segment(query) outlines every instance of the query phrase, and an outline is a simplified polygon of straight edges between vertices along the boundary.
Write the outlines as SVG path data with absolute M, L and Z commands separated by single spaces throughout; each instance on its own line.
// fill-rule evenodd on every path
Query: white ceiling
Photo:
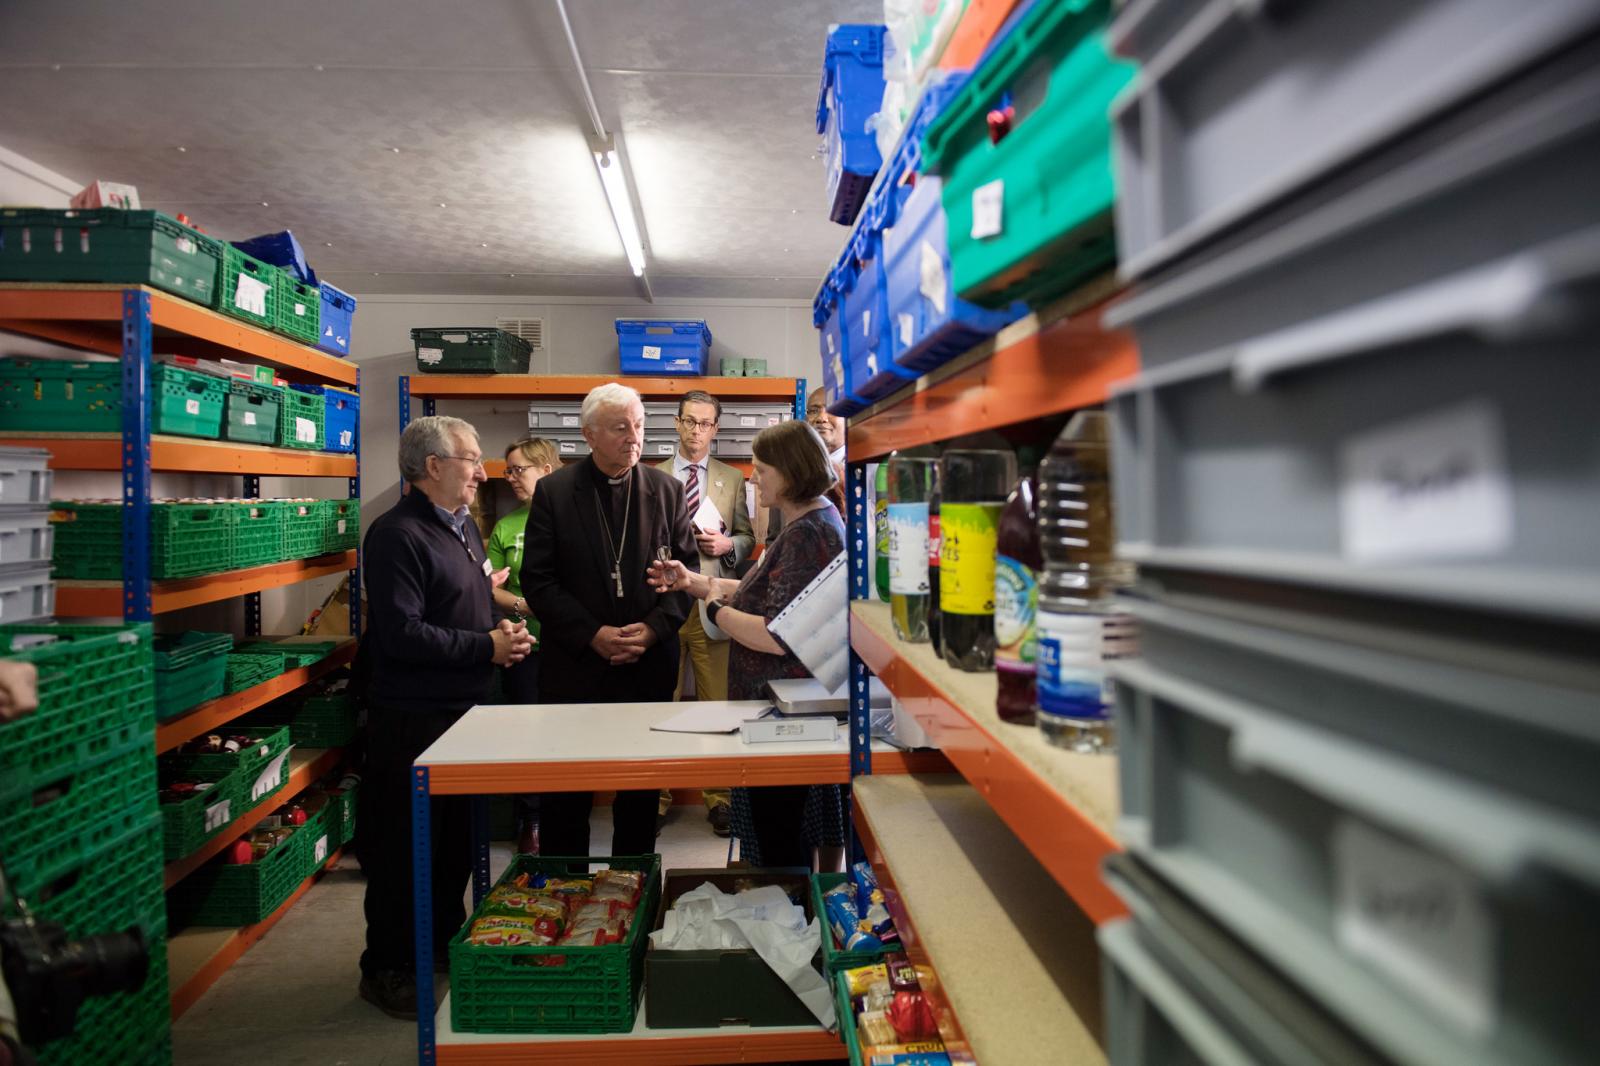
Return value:
M 135 183 L 145 206 L 184 214 L 224 239 L 291 228 L 321 276 L 360 293 L 629 296 L 637 293 L 586 145 L 589 122 L 553 0 L 0 0 L 0 145 L 64 175 Z M 650 250 L 648 274 L 656 296 L 810 297 L 847 232 L 827 220 L 814 114 L 825 30 L 831 22 L 882 20 L 882 0 L 568 0 L 568 9 L 605 125 L 620 132 L 630 160 Z

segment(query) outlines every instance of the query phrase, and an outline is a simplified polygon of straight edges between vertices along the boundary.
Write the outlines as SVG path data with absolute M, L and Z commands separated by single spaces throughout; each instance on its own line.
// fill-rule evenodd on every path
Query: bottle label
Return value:
M 940 564 L 941 538 L 941 525 L 940 514 L 930 510 L 928 521 L 928 564 L 930 568 L 937 569 Z
M 928 562 L 929 504 L 919 503 L 888 503 L 890 590 L 892 595 L 926 595 L 930 592 Z
M 1038 585 L 1032 569 L 1015 559 L 1000 554 L 996 559 L 994 594 L 995 662 L 997 669 L 1016 672 L 1032 673 L 1035 669 L 1036 651 L 1036 617 L 1038 597 Z
M 1037 616 L 1037 700 L 1041 712 L 1073 718 L 1109 718 L 1114 704 L 1114 687 L 1105 663 L 1138 655 L 1137 622 L 1126 614 L 1062 614 L 1040 611 Z
M 943 613 L 980 616 L 994 614 L 995 559 L 998 536 L 998 522 L 1003 503 L 951 503 L 947 501 L 941 507 L 940 587 L 941 609 Z

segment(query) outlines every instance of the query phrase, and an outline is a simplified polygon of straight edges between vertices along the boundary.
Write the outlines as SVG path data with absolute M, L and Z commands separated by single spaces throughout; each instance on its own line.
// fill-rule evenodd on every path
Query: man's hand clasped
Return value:
M 533 641 L 527 631 L 526 623 L 504 619 L 489 633 L 494 643 L 494 655 L 492 660 L 495 665 L 506 666 L 520 662 L 532 651 Z

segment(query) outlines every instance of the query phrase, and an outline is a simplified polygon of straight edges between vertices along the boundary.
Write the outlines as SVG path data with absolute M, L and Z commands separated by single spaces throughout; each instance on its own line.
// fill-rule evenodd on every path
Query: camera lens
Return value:
M 136 926 L 123 933 L 89 936 L 66 945 L 59 956 L 62 967 L 70 970 L 88 996 L 135 990 L 142 985 L 148 972 L 149 956 L 143 932 Z

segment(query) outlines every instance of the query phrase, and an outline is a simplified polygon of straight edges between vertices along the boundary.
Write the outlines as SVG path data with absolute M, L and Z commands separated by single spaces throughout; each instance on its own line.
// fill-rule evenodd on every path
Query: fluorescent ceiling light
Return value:
M 610 208 L 630 266 L 635 277 L 642 276 L 645 268 L 645 259 L 640 232 L 619 160 L 614 150 L 593 153 Z

